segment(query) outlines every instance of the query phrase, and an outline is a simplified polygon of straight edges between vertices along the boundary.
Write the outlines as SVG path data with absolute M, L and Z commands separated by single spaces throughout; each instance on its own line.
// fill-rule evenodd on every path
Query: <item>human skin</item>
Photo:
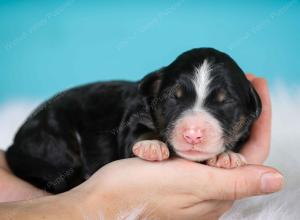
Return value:
M 266 81 L 249 74 L 248 78 L 252 83 L 261 97 L 263 108 L 261 116 L 255 123 L 252 129 L 250 138 L 241 152 L 245 157 L 250 165 L 234 169 L 221 169 L 177 158 L 157 163 L 144 161 L 137 158 L 126 159 L 113 162 L 100 169 L 89 179 L 79 186 L 65 193 L 57 195 L 44 196 L 42 191 L 15 177 L 8 170 L 4 160 L 0 158 L 2 168 L 0 174 L 0 198 L 4 201 L 20 200 L 26 198 L 36 198 L 28 201 L 9 203 L 1 203 L 0 208 L 0 219 L 39 219 L 43 217 L 47 219 L 82 219 L 86 217 L 94 219 L 100 216 L 106 219 L 116 219 L 120 214 L 124 216 L 134 210 L 139 210 L 141 216 L 147 219 L 218 219 L 224 212 L 230 208 L 234 200 L 255 195 L 267 194 L 280 190 L 283 184 L 283 179 L 280 173 L 272 168 L 259 165 L 266 159 L 269 151 L 271 127 L 271 103 Z

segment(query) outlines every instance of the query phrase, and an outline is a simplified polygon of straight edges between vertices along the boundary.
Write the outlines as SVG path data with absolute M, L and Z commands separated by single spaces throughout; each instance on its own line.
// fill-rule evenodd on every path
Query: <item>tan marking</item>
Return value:
M 246 117 L 242 115 L 240 118 L 235 124 L 229 132 L 229 133 L 225 138 L 225 145 L 231 144 L 232 143 L 236 143 L 234 142 L 238 141 L 239 137 L 239 133 L 240 131 L 246 123 L 247 121 L 246 122 Z
M 183 94 L 183 93 L 182 89 L 178 86 L 177 86 L 175 91 L 175 95 L 177 98 L 181 98 Z
M 226 97 L 226 93 L 225 90 L 222 89 L 218 92 L 217 97 L 217 101 L 219 102 L 223 102 L 224 101 Z
M 239 120 L 233 127 L 233 130 L 232 128 L 233 133 L 236 133 L 241 130 L 241 128 L 245 125 L 246 119 L 246 117 L 242 115 Z

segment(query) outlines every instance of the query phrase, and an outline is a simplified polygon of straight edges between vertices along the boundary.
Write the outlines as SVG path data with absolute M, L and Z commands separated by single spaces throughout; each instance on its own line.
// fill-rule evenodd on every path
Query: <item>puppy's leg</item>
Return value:
M 37 187 L 52 193 L 59 193 L 64 192 L 78 185 L 84 181 L 82 170 L 82 164 L 80 155 L 75 148 L 80 148 L 79 143 L 75 137 L 75 135 L 67 134 L 63 135 L 57 128 L 56 132 L 46 127 L 39 126 L 26 131 L 15 138 L 15 143 L 9 147 L 5 155 L 9 167 L 15 175 L 29 182 Z M 67 128 L 64 130 L 72 130 Z
M 230 151 L 226 151 L 206 161 L 206 164 L 210 166 L 221 168 L 225 168 L 230 169 L 240 167 L 246 164 L 247 164 L 246 159 L 241 154 Z
M 136 156 L 145 160 L 152 161 L 160 161 L 165 160 L 169 158 L 169 150 L 167 146 L 164 142 L 157 140 L 142 140 L 135 143 L 132 149 L 133 152 Z

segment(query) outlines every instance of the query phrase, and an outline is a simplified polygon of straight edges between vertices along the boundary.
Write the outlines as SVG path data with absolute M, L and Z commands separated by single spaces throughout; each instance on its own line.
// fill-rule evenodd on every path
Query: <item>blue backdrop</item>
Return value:
M 81 0 L 51 1 L 0 1 L 0 103 L 9 100 L 21 98 L 45 98 L 65 88 L 92 81 L 114 79 L 138 79 L 148 72 L 167 64 L 183 51 L 196 47 L 208 46 L 217 48 L 230 54 L 240 65 L 245 71 L 252 72 L 268 78 L 273 85 L 276 81 L 282 81 L 292 87 L 300 83 L 300 6 L 298 0 L 282 1 L 201 1 L 192 0 L 142 1 L 85 1 Z

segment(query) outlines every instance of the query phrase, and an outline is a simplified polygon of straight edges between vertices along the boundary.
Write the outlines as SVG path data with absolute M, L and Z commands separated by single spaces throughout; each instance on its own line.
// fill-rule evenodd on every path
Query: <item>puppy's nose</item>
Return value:
M 190 129 L 186 129 L 183 133 L 183 136 L 187 143 L 192 144 L 197 144 L 201 142 L 202 140 L 203 135 L 201 129 L 197 128 L 188 128 Z

